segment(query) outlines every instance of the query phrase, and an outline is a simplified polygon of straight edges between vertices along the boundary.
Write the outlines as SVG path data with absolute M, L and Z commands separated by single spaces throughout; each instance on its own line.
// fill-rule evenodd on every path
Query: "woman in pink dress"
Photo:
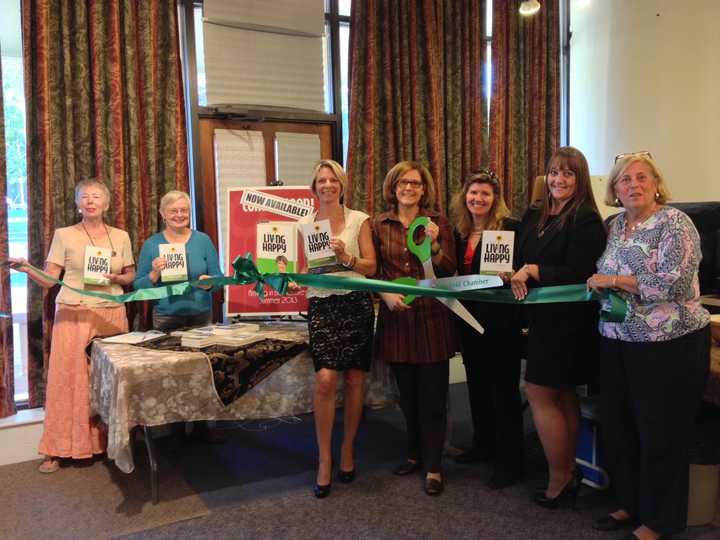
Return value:
M 90 418 L 89 393 L 89 364 L 85 349 L 92 338 L 127 332 L 128 324 L 124 305 L 77 293 L 66 287 L 62 287 L 57 297 L 47 379 L 44 430 L 38 451 L 46 457 L 38 468 L 43 474 L 58 471 L 60 458 L 82 459 L 106 452 L 106 431 L 97 418 Z M 63 283 L 76 288 L 122 295 L 122 287 L 132 283 L 135 274 L 133 258 L 129 236 L 125 231 L 106 225 L 103 220 L 104 213 L 109 207 L 110 191 L 99 179 L 79 181 L 75 189 L 75 201 L 82 218 L 79 223 L 55 231 L 45 265 L 45 273 L 57 280 L 63 272 Z M 111 253 L 110 273 L 105 274 L 108 285 L 92 285 L 84 283 L 85 255 L 87 248 L 109 248 Z M 24 259 L 10 259 L 11 267 L 26 274 L 45 289 L 56 285 L 33 270 Z

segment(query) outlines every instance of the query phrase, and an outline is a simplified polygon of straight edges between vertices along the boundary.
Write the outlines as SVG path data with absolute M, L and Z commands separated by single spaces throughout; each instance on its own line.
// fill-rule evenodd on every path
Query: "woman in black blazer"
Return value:
M 598 306 L 593 303 L 557 303 L 525 306 L 529 330 L 526 372 L 526 389 L 536 427 L 548 462 L 549 476 L 547 487 L 535 494 L 534 502 L 553 509 L 563 502 L 574 503 L 582 478 L 580 470 L 575 468 L 575 456 L 579 422 L 579 409 L 575 386 L 588 383 L 592 359 L 598 348 Z M 510 280 L 515 298 L 524 299 L 529 287 L 562 285 L 584 283 L 594 272 L 596 262 L 605 248 L 606 233 L 592 193 L 587 161 L 581 152 L 571 147 L 562 147 L 549 160 L 543 197 L 527 211 L 522 221 L 517 239 L 515 259 L 518 269 Z
M 521 332 L 516 305 L 463 301 L 466 307 L 484 327 L 485 333 L 481 335 L 460 319 L 456 319 L 466 376 L 474 433 L 473 448 L 455 457 L 455 461 L 462 464 L 486 461 L 494 462 L 493 472 L 486 485 L 492 489 L 500 489 L 516 483 L 523 475 L 523 438 L 522 407 L 519 389 L 520 367 L 520 338 Z M 511 217 L 504 200 L 500 181 L 491 170 L 483 170 L 469 176 L 453 200 L 452 206 L 455 228 L 458 267 L 460 275 L 475 274 L 479 272 L 483 231 L 488 230 L 516 230 L 520 222 Z

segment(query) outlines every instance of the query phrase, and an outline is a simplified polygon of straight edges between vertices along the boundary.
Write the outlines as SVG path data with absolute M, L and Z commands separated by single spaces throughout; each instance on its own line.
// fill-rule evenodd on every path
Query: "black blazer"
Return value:
M 538 235 L 537 227 L 540 216 L 540 210 L 534 207 L 529 208 L 522 220 L 517 237 L 515 259 L 516 269 L 525 264 L 537 264 L 539 268 L 540 283 L 531 279 L 528 283 L 529 287 L 561 285 L 584 283 L 596 270 L 596 262 L 604 251 L 606 243 L 606 231 L 599 214 L 589 206 L 584 205 L 578 208 L 574 216 L 570 216 L 562 228 L 557 224 L 547 228 L 543 235 Z M 531 327 L 536 326 L 555 333 L 570 333 L 579 327 L 596 324 L 598 307 L 596 303 L 567 303 L 535 305 L 527 306 L 528 321 Z
M 507 304 L 476 302 L 463 300 L 462 302 L 484 328 L 488 332 L 521 326 L 515 305 Z M 467 246 L 467 239 L 461 238 L 459 232 L 455 230 L 456 259 L 459 274 L 463 275 L 464 257 Z M 513 218 L 505 218 L 501 225 L 501 230 L 515 231 L 517 240 L 517 232 L 521 222 Z M 471 274 L 479 273 L 481 252 L 480 242 L 474 253 L 470 270 Z M 462 330 L 466 325 L 461 319 L 456 318 Z

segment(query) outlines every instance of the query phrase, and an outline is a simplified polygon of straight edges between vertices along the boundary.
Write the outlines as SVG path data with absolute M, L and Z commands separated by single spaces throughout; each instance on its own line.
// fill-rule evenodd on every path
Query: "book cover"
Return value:
M 293 273 L 297 271 L 296 236 L 295 222 L 268 222 L 257 223 L 256 264 L 260 272 L 271 273 Z
M 112 248 L 93 246 L 86 246 L 84 262 L 83 281 L 85 284 L 106 286 L 110 284 L 110 280 L 103 275 L 111 273 L 111 262 Z
M 480 273 L 513 272 L 513 267 L 514 231 L 487 230 L 483 232 L 480 265 Z
M 330 246 L 331 232 L 330 221 L 326 219 L 307 224 L 300 224 L 303 237 L 304 247 L 309 269 L 311 270 L 327 266 L 335 266 L 339 262 L 334 252 Z
M 166 244 L 159 244 L 159 255 L 165 258 L 166 262 L 166 266 L 161 272 L 161 282 L 168 282 L 186 281 L 188 277 L 187 261 L 185 244 L 181 243 L 170 243 Z

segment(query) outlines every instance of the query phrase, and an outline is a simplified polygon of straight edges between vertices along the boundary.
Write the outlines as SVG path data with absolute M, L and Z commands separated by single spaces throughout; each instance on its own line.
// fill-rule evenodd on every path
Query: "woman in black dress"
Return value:
M 487 485 L 492 489 L 499 489 L 514 484 L 523 475 L 523 436 L 522 407 L 519 389 L 520 367 L 520 327 L 517 309 L 514 305 L 464 301 L 466 307 L 484 327 L 485 333 L 481 335 L 463 321 L 456 320 L 466 374 L 474 436 L 472 448 L 456 457 L 455 462 L 463 464 L 485 461 L 494 461 L 494 469 Z M 517 231 L 519 222 L 511 217 L 504 200 L 501 183 L 492 171 L 484 170 L 470 175 L 454 198 L 452 205 L 455 222 L 455 234 L 458 269 L 460 275 L 477 274 L 480 270 L 480 260 L 483 232 L 487 230 Z
M 575 468 L 575 456 L 579 422 L 579 409 L 575 386 L 588 382 L 592 356 L 596 354 L 599 344 L 597 305 L 593 303 L 552 303 L 527 306 L 526 312 L 529 331 L 526 374 L 526 389 L 536 427 L 548 462 L 549 476 L 547 488 L 535 493 L 535 502 L 545 507 L 555 508 L 562 502 L 574 503 L 581 480 L 580 470 Z M 519 229 L 515 261 L 518 269 L 510 280 L 515 298 L 524 299 L 529 287 L 562 285 L 584 283 L 594 272 L 596 262 L 605 248 L 606 233 L 592 193 L 587 161 L 581 152 L 571 147 L 562 147 L 554 154 L 548 164 L 544 194 L 540 201 L 526 212 Z
M 353 446 L 363 407 L 365 372 L 370 370 L 374 317 L 373 305 L 369 293 L 309 288 L 307 292 L 310 340 L 310 347 L 316 372 L 314 396 L 314 413 L 319 454 L 319 467 L 313 492 L 318 499 L 329 495 L 331 487 L 332 465 L 332 430 L 335 414 L 338 371 L 344 371 L 344 432 L 338 476 L 341 481 L 348 483 L 355 478 Z M 333 275 L 360 278 L 376 273 L 376 259 L 368 214 L 347 208 L 343 203 L 347 180 L 344 169 L 334 160 L 321 160 L 314 168 L 311 188 L 319 203 L 317 212 L 299 221 L 308 222 L 329 219 L 332 234 L 331 245 L 340 264 L 330 270 Z

